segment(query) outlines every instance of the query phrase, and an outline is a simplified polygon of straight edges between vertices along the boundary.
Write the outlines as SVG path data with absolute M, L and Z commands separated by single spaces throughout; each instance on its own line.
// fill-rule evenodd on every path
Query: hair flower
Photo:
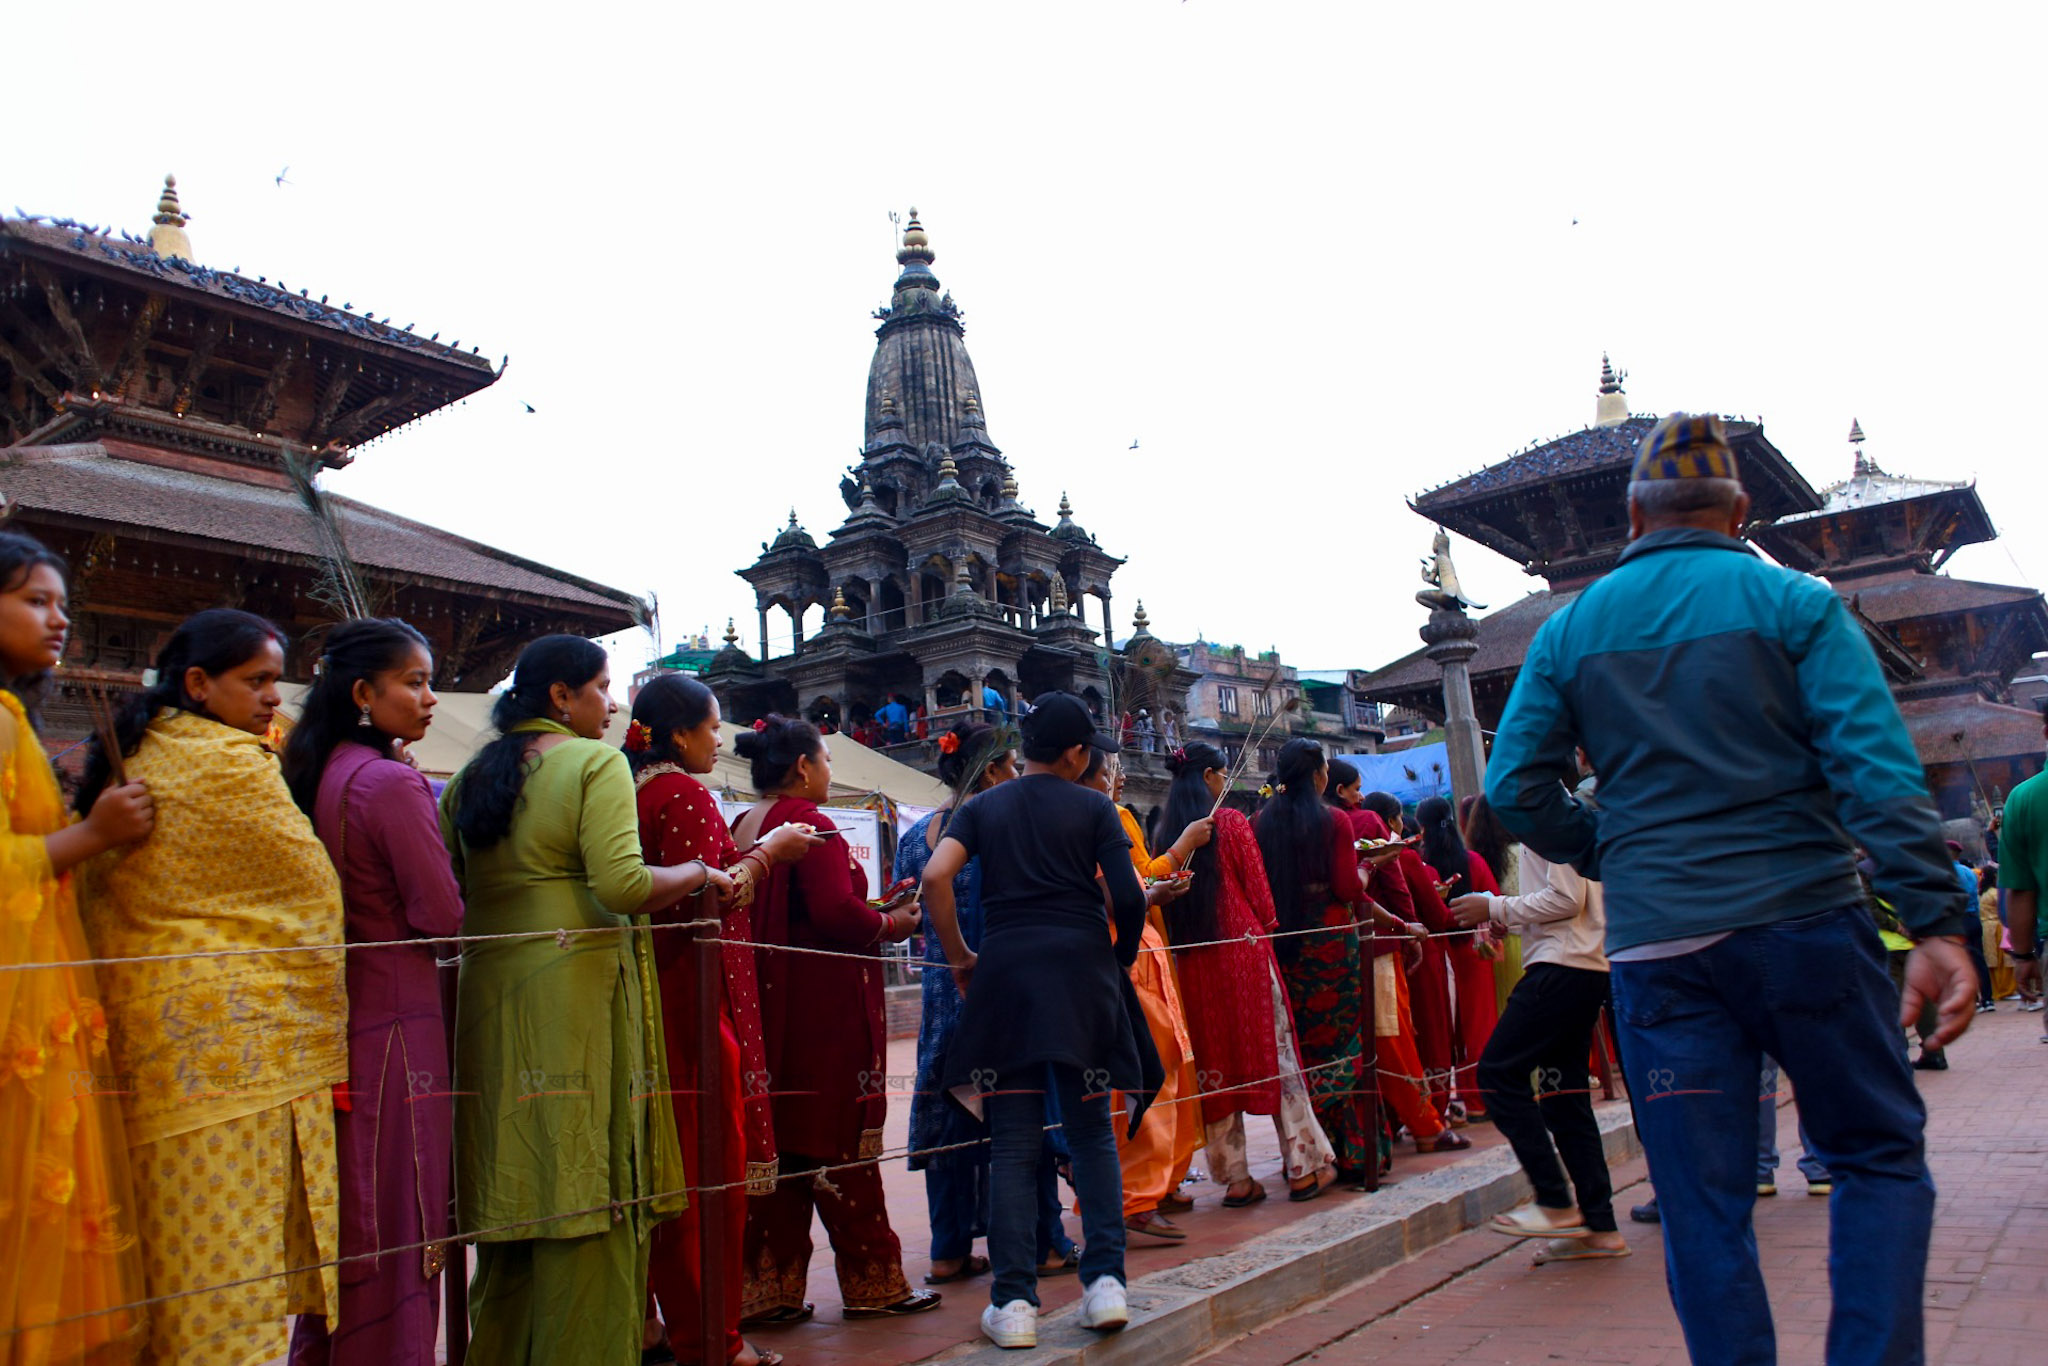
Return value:
M 764 719 L 758 719 L 752 723 L 752 729 L 757 733 L 766 731 L 768 722 Z
M 650 749 L 653 739 L 653 732 L 645 722 L 635 719 L 629 726 L 623 748 L 630 753 L 641 753 Z
M 960 740 L 957 734 L 949 732 L 938 738 L 937 747 L 942 754 L 949 755 L 956 753 L 960 747 Z
M 1263 799 L 1270 799 L 1274 794 L 1275 789 L 1269 784 L 1264 784 L 1258 790 L 1258 795 Z

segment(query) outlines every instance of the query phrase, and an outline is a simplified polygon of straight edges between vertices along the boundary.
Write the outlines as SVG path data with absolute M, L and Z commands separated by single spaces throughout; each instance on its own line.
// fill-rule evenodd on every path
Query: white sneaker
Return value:
M 1009 1349 L 1033 1348 L 1037 1345 L 1036 1328 L 1037 1308 L 1028 1301 L 1019 1299 L 999 1307 L 992 1304 L 983 1309 L 980 1320 L 982 1331 L 998 1348 Z
M 1102 1276 L 1086 1287 L 1081 1304 L 1079 1323 L 1085 1328 L 1101 1331 L 1115 1331 L 1123 1328 L 1130 1320 L 1125 1286 L 1113 1276 Z

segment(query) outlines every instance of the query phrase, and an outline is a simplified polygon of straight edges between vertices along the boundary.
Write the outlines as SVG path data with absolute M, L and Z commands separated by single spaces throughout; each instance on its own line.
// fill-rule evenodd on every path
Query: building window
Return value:
M 1261 719 L 1269 719 L 1273 713 L 1273 704 L 1272 697 L 1269 691 L 1261 690 L 1254 696 L 1256 716 Z
M 1233 718 L 1240 716 L 1237 689 L 1233 686 L 1217 685 L 1217 704 L 1220 715 Z
M 1270 771 L 1277 765 L 1278 753 L 1277 748 L 1269 744 L 1261 746 L 1259 753 L 1259 761 L 1263 770 Z

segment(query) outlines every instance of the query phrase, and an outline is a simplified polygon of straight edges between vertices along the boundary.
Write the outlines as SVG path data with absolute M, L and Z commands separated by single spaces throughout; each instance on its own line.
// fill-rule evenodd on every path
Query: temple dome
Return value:
M 770 552 L 794 548 L 809 550 L 817 550 L 817 545 L 813 538 L 799 525 L 795 511 L 792 508 L 787 526 L 775 539 L 770 546 Z
M 883 399 L 893 397 L 906 441 L 917 450 L 933 442 L 950 449 L 960 440 L 970 397 L 977 409 L 982 407 L 978 380 L 966 348 L 960 311 L 929 268 L 936 255 L 913 208 L 897 259 L 902 268 L 889 306 L 878 311 L 877 346 L 871 364 L 866 400 L 865 445 L 873 447 L 883 423 Z

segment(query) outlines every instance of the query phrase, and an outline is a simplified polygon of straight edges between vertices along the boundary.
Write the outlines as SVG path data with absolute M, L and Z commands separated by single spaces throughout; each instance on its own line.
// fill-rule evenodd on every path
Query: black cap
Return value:
M 1028 748 L 1065 750 L 1079 744 L 1086 744 L 1105 753 L 1118 753 L 1122 747 L 1115 738 L 1098 729 L 1085 702 L 1079 697 L 1067 692 L 1056 691 L 1043 694 L 1034 700 L 1032 712 L 1020 719 L 1021 736 Z

